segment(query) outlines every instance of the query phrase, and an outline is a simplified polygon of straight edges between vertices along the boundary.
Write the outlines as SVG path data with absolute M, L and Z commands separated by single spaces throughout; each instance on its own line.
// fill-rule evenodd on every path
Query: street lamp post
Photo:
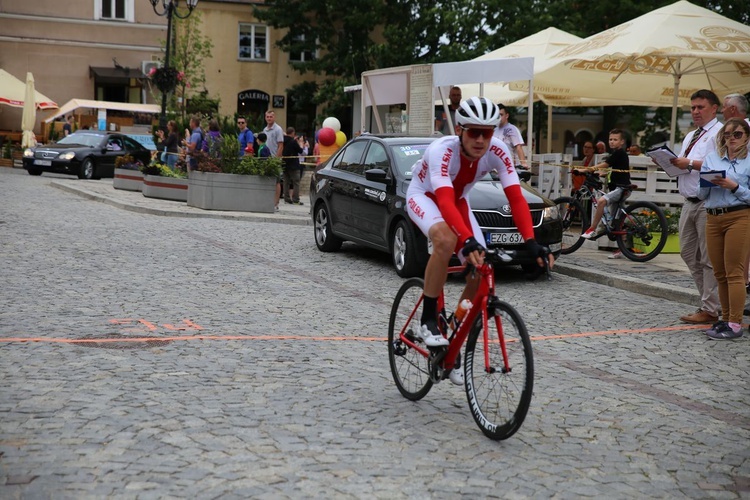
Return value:
M 167 16 L 167 28 L 166 51 L 164 70 L 169 69 L 170 65 L 170 56 L 172 33 L 172 19 L 173 15 L 181 19 L 187 19 L 197 5 L 199 0 L 184 0 L 187 6 L 188 10 L 186 14 L 179 14 L 178 8 L 181 0 L 148 0 L 152 5 L 154 11 L 158 16 Z M 167 122 L 166 115 L 167 91 L 160 89 L 162 93 L 161 112 L 159 122 L 159 128 L 165 131 Z M 156 8 L 161 2 L 161 9 Z

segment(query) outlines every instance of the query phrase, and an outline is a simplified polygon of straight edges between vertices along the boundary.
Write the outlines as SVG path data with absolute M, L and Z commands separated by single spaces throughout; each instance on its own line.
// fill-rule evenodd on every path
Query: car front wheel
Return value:
M 315 207 L 314 216 L 314 232 L 316 245 L 320 251 L 327 252 L 337 251 L 341 246 L 343 241 L 333 234 L 331 226 L 330 215 L 325 204 L 321 203 Z
M 391 241 L 391 255 L 394 266 L 398 275 L 405 278 L 421 275 L 423 268 L 422 261 L 417 244 L 417 239 L 412 225 L 407 220 L 400 220 L 397 224 L 392 234 Z
M 78 175 L 79 179 L 92 179 L 94 176 L 95 166 L 93 160 L 90 158 L 85 158 L 82 163 L 80 171 Z

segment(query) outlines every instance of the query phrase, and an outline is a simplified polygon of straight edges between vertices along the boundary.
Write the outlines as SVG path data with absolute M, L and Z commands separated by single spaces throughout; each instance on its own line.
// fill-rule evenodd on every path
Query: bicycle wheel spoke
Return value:
M 388 344 L 389 360 L 393 377 L 397 387 L 403 396 L 411 400 L 418 400 L 425 396 L 433 385 L 429 377 L 429 370 L 427 358 L 423 353 L 409 345 L 400 338 L 400 332 L 414 332 L 418 329 L 421 316 L 421 307 L 415 311 L 415 306 L 420 303 L 424 282 L 416 277 L 406 281 L 397 294 L 392 307 L 389 323 L 388 338 Z M 413 333 L 406 333 L 406 337 L 413 343 L 423 346 L 420 339 Z
M 650 260 L 660 253 L 664 246 L 668 235 L 667 221 L 661 209 L 652 203 L 641 201 L 631 204 L 625 209 L 625 213 L 617 229 L 620 233 L 617 239 L 617 243 L 624 256 L 632 260 L 641 262 Z
M 515 433 L 521 425 L 529 408 L 533 385 L 533 357 L 531 349 L 531 343 L 522 320 L 516 311 L 507 304 L 500 302 L 495 308 L 495 314 L 499 315 L 510 370 L 506 372 L 499 336 L 494 318 L 488 321 L 489 341 L 485 343 L 482 327 L 481 318 L 478 318 L 466 347 L 466 357 L 467 397 L 475 420 L 485 434 L 494 439 L 506 439 Z M 485 360 L 486 352 L 489 357 L 490 368 L 494 368 L 488 372 Z
M 562 197 L 555 200 L 557 206 L 563 223 L 562 254 L 568 254 L 578 249 L 584 243 L 581 234 L 589 227 L 589 222 L 583 209 L 578 201 L 570 197 Z

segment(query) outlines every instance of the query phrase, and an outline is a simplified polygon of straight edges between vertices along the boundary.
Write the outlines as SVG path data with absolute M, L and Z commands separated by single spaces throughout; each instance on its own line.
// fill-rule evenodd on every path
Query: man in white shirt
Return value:
M 521 166 L 528 169 L 528 165 L 523 147 L 525 143 L 519 130 L 517 127 L 509 123 L 509 114 L 505 106 L 501 103 L 497 105 L 500 110 L 500 123 L 494 132 L 494 136 L 502 140 L 507 145 L 509 150 L 515 154 L 519 161 Z
M 678 176 L 679 193 L 685 197 L 679 223 L 680 254 L 690 271 L 701 297 L 701 308 L 695 313 L 680 317 L 681 321 L 699 324 L 716 322 L 721 311 L 718 296 L 718 287 L 707 252 L 705 229 L 706 223 L 706 212 L 704 208 L 704 202 L 697 197 L 699 186 L 699 173 L 705 157 L 716 150 L 716 136 L 723 125 L 716 117 L 720 104 L 718 97 L 712 91 L 703 89 L 694 93 L 691 97 L 691 115 L 694 123 L 698 128 L 687 135 L 683 142 L 679 157 L 672 159 L 671 163 L 680 169 L 687 170 L 687 174 Z
M 742 118 L 750 124 L 750 120 L 747 116 L 748 106 L 748 100 L 744 95 L 737 93 L 730 94 L 725 97 L 723 102 L 722 111 L 725 122 L 732 118 Z
M 272 109 L 265 112 L 265 120 L 267 125 L 263 130 L 267 137 L 267 141 L 266 143 L 273 155 L 281 158 L 283 154 L 284 135 L 285 135 L 283 130 L 275 121 L 275 113 Z M 279 203 L 281 192 L 281 177 L 277 181 L 275 197 L 275 211 L 279 211 Z

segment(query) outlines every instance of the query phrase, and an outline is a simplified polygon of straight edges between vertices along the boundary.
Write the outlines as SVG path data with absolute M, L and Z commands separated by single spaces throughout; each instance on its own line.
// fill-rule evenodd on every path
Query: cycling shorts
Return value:
M 423 193 L 410 193 L 406 206 L 410 218 L 428 238 L 428 248 L 432 248 L 429 242 L 429 232 L 431 227 L 440 222 L 445 222 L 439 209 L 435 201 Z M 482 246 L 486 247 L 486 245 L 482 231 L 471 209 L 469 208 L 467 225 L 471 227 L 473 232 L 474 237 Z M 456 250 L 455 251 L 459 258 L 462 264 L 466 262 L 460 251 L 463 245 L 464 241 L 458 241 Z

